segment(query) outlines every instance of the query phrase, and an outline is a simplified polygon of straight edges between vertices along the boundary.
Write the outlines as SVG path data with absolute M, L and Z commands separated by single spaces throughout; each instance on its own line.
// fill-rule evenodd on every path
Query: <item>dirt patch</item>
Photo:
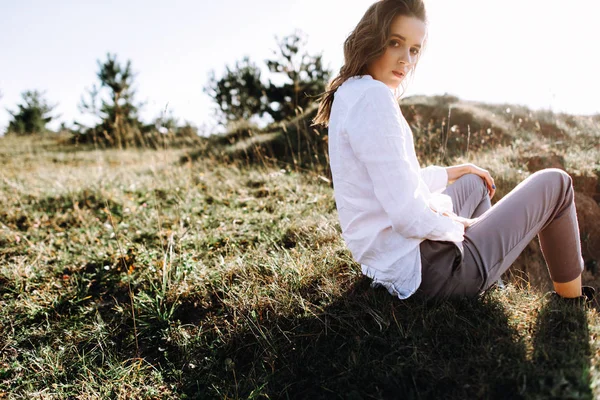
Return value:
M 519 158 L 518 162 L 527 166 L 528 171 L 532 173 L 548 168 L 555 168 L 563 170 L 569 173 L 573 180 L 573 185 L 576 191 L 591 197 L 596 203 L 600 202 L 600 183 L 599 176 L 581 175 L 567 171 L 565 167 L 565 159 L 562 155 L 551 152 L 544 155 L 533 155 Z
M 546 155 L 538 155 L 529 157 L 522 159 L 522 163 L 526 163 L 528 170 L 532 173 L 543 169 L 550 168 L 557 168 L 565 171 L 565 161 L 564 157 L 555 153 L 551 153 Z
M 596 203 L 600 203 L 600 181 L 598 176 L 585 176 L 571 175 L 573 179 L 573 185 L 576 191 L 580 192 L 585 195 L 591 197 Z M 597 223 L 600 224 L 600 220 L 597 220 Z
M 580 230 L 583 257 L 586 262 L 595 261 L 600 263 L 600 207 L 593 198 L 582 193 L 576 192 L 575 199 Z

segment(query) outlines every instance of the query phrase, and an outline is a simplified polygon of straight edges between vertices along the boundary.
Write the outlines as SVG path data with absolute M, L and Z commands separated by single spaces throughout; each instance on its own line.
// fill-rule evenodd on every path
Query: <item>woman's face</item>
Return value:
M 426 24 L 418 18 L 405 16 L 397 16 L 391 24 L 390 33 L 384 54 L 374 61 L 367 65 L 367 71 L 373 78 L 382 82 L 392 89 L 395 90 L 414 67 L 419 58 L 421 49 L 426 35 Z

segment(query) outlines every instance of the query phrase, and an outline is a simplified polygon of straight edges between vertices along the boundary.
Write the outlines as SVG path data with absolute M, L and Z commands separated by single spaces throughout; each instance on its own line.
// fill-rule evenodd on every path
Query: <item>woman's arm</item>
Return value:
M 490 173 L 486 170 L 469 163 L 470 164 L 464 164 L 448 167 L 446 169 L 448 176 L 448 183 L 452 182 L 458 179 L 462 176 L 469 173 L 477 175 L 481 177 L 484 181 L 488 189 L 488 192 L 490 196 L 490 200 L 494 196 L 496 189 L 493 178 L 492 178 Z
M 447 216 L 435 212 L 430 208 L 428 199 L 418 190 L 420 177 L 418 163 L 411 163 L 406 147 L 413 144 L 405 129 L 397 102 L 390 90 L 382 84 L 367 89 L 351 108 L 345 122 L 345 126 L 349 143 L 355 155 L 364 166 L 372 182 L 374 195 L 389 218 L 393 230 L 405 237 L 444 241 L 463 241 L 464 225 Z
M 448 177 L 446 168 L 439 166 L 432 165 L 425 168 L 421 168 L 419 172 L 421 177 L 428 187 L 431 193 L 442 193 L 446 189 L 448 182 Z
M 459 165 L 447 167 L 446 166 L 446 170 L 448 175 L 448 182 L 450 183 L 456 180 L 466 174 L 471 173 L 471 170 L 474 165 L 472 164 L 463 164 Z

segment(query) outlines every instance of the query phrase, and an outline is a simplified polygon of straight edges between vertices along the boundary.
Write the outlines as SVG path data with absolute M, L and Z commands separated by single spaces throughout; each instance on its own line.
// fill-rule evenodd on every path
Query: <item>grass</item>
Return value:
M 480 299 L 430 303 L 397 300 L 381 289 L 371 289 L 341 238 L 331 186 L 323 172 L 262 160 L 259 164 L 230 158 L 228 151 L 182 149 L 102 151 L 91 148 L 58 146 L 52 139 L 1 138 L 0 145 L 0 399 L 76 399 L 285 398 L 451 398 L 561 398 L 588 399 L 600 397 L 600 318 L 595 307 L 581 309 L 558 304 L 530 279 L 512 277 L 505 290 L 492 289 Z M 504 191 L 529 173 L 522 156 L 535 139 L 522 136 L 489 152 L 477 151 L 452 159 L 477 162 L 493 171 Z M 582 141 L 580 157 L 549 140 L 553 150 L 562 151 L 569 166 L 595 157 Z M 541 255 L 528 255 L 521 264 Z

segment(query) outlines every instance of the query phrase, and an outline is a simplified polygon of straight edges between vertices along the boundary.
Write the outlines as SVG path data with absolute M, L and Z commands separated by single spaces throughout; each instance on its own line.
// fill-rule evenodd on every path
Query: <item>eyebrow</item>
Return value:
M 404 41 L 406 41 L 406 38 L 401 35 L 394 33 L 392 33 L 391 36 L 393 37 L 397 37 Z M 419 44 L 417 44 L 413 46 L 420 48 L 421 48 L 421 45 Z

